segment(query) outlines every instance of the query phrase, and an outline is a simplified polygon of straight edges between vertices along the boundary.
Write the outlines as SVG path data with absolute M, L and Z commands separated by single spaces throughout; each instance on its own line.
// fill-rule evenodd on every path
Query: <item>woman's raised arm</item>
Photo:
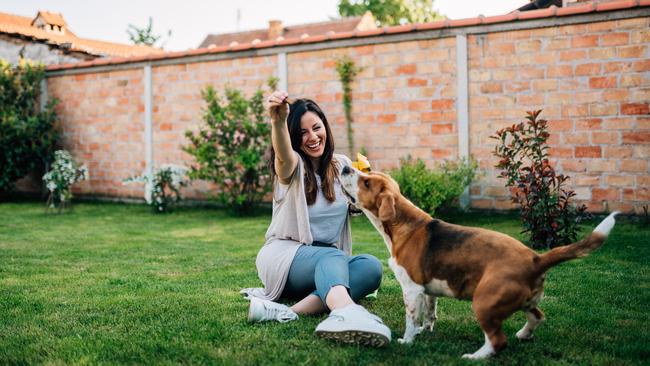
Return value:
M 291 178 L 297 166 L 297 160 L 291 145 L 291 140 L 286 121 L 289 110 L 289 106 L 287 102 L 288 94 L 283 91 L 275 91 L 268 99 L 268 107 L 272 122 L 272 145 L 275 152 L 275 162 L 274 160 L 275 173 L 283 184 L 289 184 Z

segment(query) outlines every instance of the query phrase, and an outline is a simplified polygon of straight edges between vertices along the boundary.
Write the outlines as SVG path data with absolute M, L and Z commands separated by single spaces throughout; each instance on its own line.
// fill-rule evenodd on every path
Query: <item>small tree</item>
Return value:
M 189 175 L 191 179 L 201 179 L 213 182 L 218 186 L 218 200 L 240 214 L 249 214 L 255 205 L 260 202 L 271 189 L 270 176 L 268 170 L 268 161 L 270 157 L 270 127 L 265 121 L 265 112 L 263 104 L 263 92 L 260 88 L 249 100 L 238 90 L 226 87 L 224 102 L 213 88 L 209 86 L 201 93 L 207 105 L 204 114 L 204 123 L 197 132 L 187 131 L 186 136 L 191 143 L 182 149 L 194 157 L 195 163 L 190 169 Z
M 355 151 L 354 138 L 352 108 L 352 84 L 359 73 L 363 71 L 363 68 L 356 66 L 354 62 L 350 57 L 346 55 L 336 60 L 336 70 L 339 75 L 339 79 L 342 85 L 343 93 L 343 104 L 346 122 L 348 143 L 350 156 L 353 156 Z
M 547 140 L 549 136 L 546 119 L 537 119 L 542 110 L 527 112 L 526 121 L 500 130 L 492 137 L 498 141 L 493 154 L 501 159 L 495 168 L 502 169 L 498 177 L 506 179 L 506 186 L 511 189 L 513 202 L 520 205 L 521 218 L 524 228 L 523 233 L 528 233 L 531 245 L 535 248 L 550 248 L 570 243 L 576 240 L 579 232 L 579 222 L 590 217 L 585 205 L 575 206 L 569 202 L 576 195 L 574 191 L 563 187 L 569 177 L 561 174 L 557 174 L 548 159 L 548 149 Z
M 132 24 L 128 24 L 127 33 L 129 38 L 134 44 L 139 45 L 155 46 L 158 41 L 162 39 L 162 35 L 153 33 L 153 24 L 152 17 L 148 17 L 148 24 L 145 28 L 140 28 Z M 167 38 L 171 37 L 172 31 L 168 29 L 167 34 Z M 164 43 L 160 46 L 163 47 Z
M 410 23 L 417 23 L 428 22 L 443 18 L 433 8 L 434 0 L 340 0 L 338 7 L 339 14 L 344 17 L 362 16 L 366 11 L 370 11 L 375 18 L 379 26 L 386 26 Z
M 57 117 L 55 109 L 56 99 L 49 99 L 43 111 L 39 111 L 40 83 L 45 77 L 44 65 L 23 60 L 17 65 L 12 65 L 0 59 L 0 197 L 14 189 L 16 181 L 31 172 L 43 173 L 48 163 L 51 162 L 58 135 L 54 125 Z

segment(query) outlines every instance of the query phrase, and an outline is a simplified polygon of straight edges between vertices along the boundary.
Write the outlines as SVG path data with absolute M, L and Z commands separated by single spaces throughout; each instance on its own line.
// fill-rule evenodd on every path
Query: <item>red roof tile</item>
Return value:
M 328 35 L 334 33 L 342 33 L 357 30 L 364 20 L 364 17 L 352 17 L 322 22 L 288 26 L 283 27 L 282 37 L 285 39 L 295 38 L 299 38 L 304 35 L 313 36 Z M 229 45 L 233 42 L 242 43 L 250 43 L 255 40 L 264 41 L 270 41 L 268 28 L 248 31 L 222 34 L 208 35 L 204 40 L 199 47 L 207 47 L 213 44 L 216 46 Z
M 577 14 L 588 13 L 592 12 L 596 10 L 595 4 L 591 3 L 590 3 L 582 5 L 568 7 L 564 7 L 557 10 L 556 15 L 559 16 L 573 15 Z
M 378 29 L 373 29 L 360 31 L 356 31 L 355 34 L 358 37 L 362 37 L 378 35 L 382 34 L 386 31 L 382 28 L 376 28 Z
M 553 16 L 556 14 L 557 7 L 553 5 L 548 8 L 534 10 L 522 12 L 519 12 L 518 19 L 521 20 L 536 19 L 541 18 L 545 18 Z
M 416 25 L 416 30 L 430 30 L 443 28 L 448 26 L 449 22 L 448 18 L 447 20 L 443 20 L 427 23 L 421 23 Z
M 415 25 L 413 24 L 404 24 L 406 25 L 402 25 L 390 27 L 386 27 L 384 30 L 386 34 L 402 33 L 409 32 L 415 30 Z
M 329 36 L 330 41 L 331 40 L 335 40 L 340 39 L 350 38 L 354 37 L 354 33 L 352 32 L 345 32 L 343 33 L 337 33 Z
M 269 40 L 267 41 L 263 41 L 259 43 L 254 45 L 254 48 L 264 48 L 271 47 L 275 45 L 277 41 L 273 40 Z
M 596 6 L 596 10 L 599 11 L 606 11 L 622 9 L 629 8 L 634 6 L 637 4 L 637 0 L 629 0 L 627 1 L 622 1 L 614 2 L 599 4 Z
M 301 43 L 301 39 L 299 38 L 292 38 L 288 39 L 280 40 L 275 43 L 279 46 L 283 46 Z
M 502 23 L 517 20 L 519 15 L 519 11 L 514 11 L 507 14 L 501 15 L 496 16 L 484 17 L 482 23 L 485 24 Z
M 317 35 L 313 36 L 310 36 L 303 39 L 302 38 L 303 43 L 313 43 L 325 41 L 329 38 L 328 37 L 327 35 Z
M 243 43 L 245 44 L 240 44 L 234 45 L 229 48 L 229 50 L 234 51 L 239 51 L 248 49 L 252 48 L 252 44 L 250 43 Z
M 595 12 L 600 12 L 650 6 L 650 0 L 622 0 L 608 3 L 597 7 L 594 3 L 563 8 L 551 8 L 525 12 L 515 11 L 504 15 L 488 17 L 481 17 L 453 20 L 446 20 L 412 25 L 391 27 L 370 31 L 346 32 L 330 34 L 325 37 L 309 37 L 302 39 L 298 36 L 277 41 L 267 41 L 254 44 L 250 43 L 242 44 L 235 47 L 217 47 L 200 49 L 192 52 L 192 54 L 209 54 L 257 48 L 266 48 L 304 43 L 315 43 L 324 41 L 375 36 L 385 33 L 400 33 L 466 26 L 481 24 L 488 24 L 503 23 L 521 20 L 546 18 L 556 16 L 567 16 Z M 97 65 L 97 61 L 90 61 L 73 64 L 54 65 L 48 66 L 47 71 L 89 67 Z M 168 59 L 181 57 L 189 52 L 183 53 L 166 53 L 144 57 L 144 60 Z M 104 61 L 114 64 L 134 62 L 133 58 L 127 59 L 109 59 Z
M 476 25 L 480 24 L 482 18 L 476 17 L 472 18 L 465 18 L 461 19 L 449 20 L 448 26 L 451 27 L 459 27 Z

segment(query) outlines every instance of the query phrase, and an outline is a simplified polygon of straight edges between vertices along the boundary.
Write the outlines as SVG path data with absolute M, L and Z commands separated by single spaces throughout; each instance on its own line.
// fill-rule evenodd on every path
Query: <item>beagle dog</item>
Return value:
M 440 296 L 471 300 L 474 313 L 485 336 L 485 344 L 474 353 L 463 355 L 463 358 L 480 359 L 494 355 L 506 346 L 507 340 L 502 328 L 503 322 L 516 311 L 521 310 L 526 314 L 527 322 L 515 335 L 520 339 L 532 338 L 534 329 L 544 320 L 544 313 L 537 307 L 542 297 L 545 274 L 551 267 L 568 260 L 585 256 L 602 245 L 615 223 L 616 211 L 602 221 L 590 235 L 575 243 L 553 249 L 543 254 L 538 254 L 515 239 L 504 234 L 480 228 L 467 227 L 451 224 L 433 218 L 401 195 L 399 187 L 390 176 L 377 172 L 365 173 L 346 167 L 341 174 L 344 191 L 351 203 L 361 209 L 382 236 L 391 256 L 389 264 L 401 286 L 406 309 L 406 330 L 399 343 L 410 343 L 423 329 L 432 330 L 436 317 L 436 299 Z

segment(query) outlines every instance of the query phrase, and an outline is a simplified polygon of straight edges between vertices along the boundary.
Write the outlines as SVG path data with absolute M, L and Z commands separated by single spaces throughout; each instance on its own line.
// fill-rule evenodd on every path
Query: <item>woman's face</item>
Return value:
M 301 132 L 302 136 L 301 149 L 305 154 L 313 159 L 320 158 L 323 154 L 327 136 L 326 130 L 323 121 L 314 112 L 308 111 L 301 117 Z

